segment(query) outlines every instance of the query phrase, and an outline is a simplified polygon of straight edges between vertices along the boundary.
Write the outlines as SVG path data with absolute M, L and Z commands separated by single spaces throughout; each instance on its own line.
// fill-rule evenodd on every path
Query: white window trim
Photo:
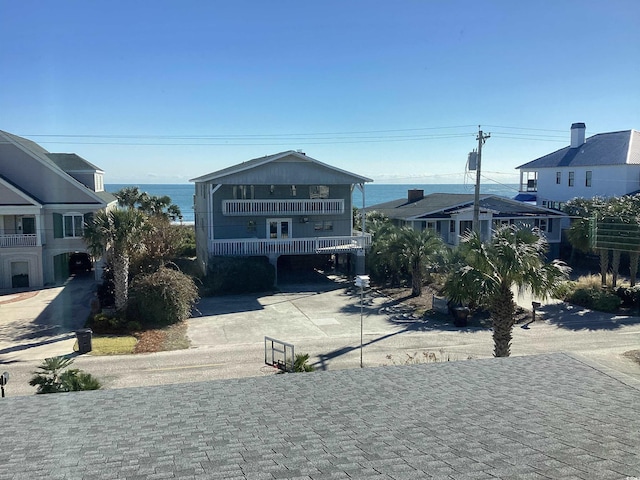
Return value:
M 63 238 L 68 239 L 75 239 L 82 238 L 84 230 L 84 214 L 77 212 L 70 212 L 62 214 L 62 218 Z M 71 216 L 72 220 L 72 235 L 67 235 L 67 231 L 66 218 Z M 81 217 L 81 222 L 80 229 L 81 233 L 80 236 L 75 235 L 76 229 L 75 223 L 77 217 Z

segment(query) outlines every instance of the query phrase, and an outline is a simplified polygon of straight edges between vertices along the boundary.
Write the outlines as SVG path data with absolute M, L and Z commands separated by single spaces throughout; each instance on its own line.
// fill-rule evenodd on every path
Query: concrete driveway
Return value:
M 48 357 L 72 352 L 75 341 L 75 331 L 83 327 L 90 312 L 90 304 L 96 284 L 91 275 L 69 277 L 64 285 L 21 293 L 0 295 L 0 364 L 31 360 L 41 360 Z
M 276 373 L 274 369 L 264 365 L 264 337 L 269 336 L 295 345 L 296 353 L 309 353 L 313 364 L 319 369 L 359 368 L 360 364 L 360 295 L 350 284 L 298 285 L 275 295 L 248 295 L 204 298 L 198 305 L 199 312 L 187 323 L 191 349 L 153 354 L 109 357 L 77 356 L 75 365 L 101 379 L 107 388 L 149 385 L 167 385 L 213 379 L 257 376 Z M 47 356 L 70 354 L 75 340 L 73 332 L 84 323 L 90 303 L 92 283 L 74 279 L 67 287 L 44 290 L 31 298 L 0 304 L 0 313 L 11 312 L 16 319 L 7 322 L 7 316 L 0 317 L 0 361 L 12 373 L 11 395 L 32 394 L 34 389 L 27 384 L 32 370 Z M 375 292 L 365 295 L 362 319 L 363 331 L 362 356 L 364 367 L 370 367 L 426 360 L 429 355 L 439 361 L 492 357 L 493 345 L 490 329 L 474 326 L 459 329 L 443 318 L 414 318 L 406 308 Z M 621 373 L 640 384 L 640 367 L 621 355 L 626 351 L 640 348 L 640 318 L 601 314 L 560 303 L 542 306 L 535 323 L 515 326 L 513 331 L 512 356 L 559 352 L 570 352 L 616 374 Z M 35 320 L 29 321 L 29 309 L 33 313 L 42 308 Z

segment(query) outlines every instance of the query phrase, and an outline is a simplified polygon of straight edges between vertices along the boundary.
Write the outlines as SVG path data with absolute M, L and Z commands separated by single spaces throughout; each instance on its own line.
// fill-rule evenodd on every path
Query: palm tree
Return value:
M 108 211 L 102 210 L 96 213 L 93 218 L 86 226 L 84 232 L 84 238 L 91 253 L 97 257 L 106 252 L 110 255 L 113 267 L 116 309 L 120 310 L 126 305 L 128 294 L 129 264 L 131 254 L 137 250 L 144 248 L 142 242 L 145 233 L 148 228 L 145 215 L 136 209 L 113 209 Z
M 120 190 L 114 194 L 118 201 L 118 205 L 125 208 L 130 209 L 134 209 L 138 205 L 145 194 L 144 192 L 140 192 L 139 188 L 136 186 L 131 186 L 129 187 L 125 187 Z
M 377 252 L 386 263 L 398 273 L 404 270 L 411 276 L 412 296 L 420 296 L 422 292 L 423 280 L 423 274 L 427 265 L 444 247 L 442 240 L 437 234 L 430 230 L 419 231 L 409 227 L 398 228 L 398 227 L 389 226 L 378 231 L 380 237 L 377 246 Z
M 454 302 L 465 303 L 476 301 L 486 307 L 491 314 L 494 344 L 494 357 L 509 357 L 513 326 L 515 321 L 515 304 L 513 298 L 512 287 L 516 286 L 521 291 L 528 288 L 535 297 L 546 298 L 555 292 L 567 277 L 570 268 L 560 262 L 546 263 L 544 257 L 549 245 L 537 230 L 509 225 L 505 225 L 495 231 L 490 243 L 483 245 L 478 234 L 473 232 L 465 235 L 459 247 L 466 264 L 449 275 L 444 290 L 447 296 Z
M 177 205 L 171 203 L 171 199 L 168 195 L 159 196 L 143 194 L 140 201 L 139 209 L 150 216 L 168 219 L 172 220 L 181 219 L 182 215 L 180 209 Z

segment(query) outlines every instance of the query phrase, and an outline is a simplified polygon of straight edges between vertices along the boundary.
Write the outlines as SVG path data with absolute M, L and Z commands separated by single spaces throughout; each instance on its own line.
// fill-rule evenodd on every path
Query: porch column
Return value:
M 274 282 L 274 286 L 278 286 L 278 259 L 280 255 L 278 254 L 269 254 L 268 257 L 269 263 L 274 266 L 275 271 Z
M 363 247 L 362 249 L 358 249 L 356 252 L 355 273 L 357 275 L 361 275 L 365 274 L 365 251 Z

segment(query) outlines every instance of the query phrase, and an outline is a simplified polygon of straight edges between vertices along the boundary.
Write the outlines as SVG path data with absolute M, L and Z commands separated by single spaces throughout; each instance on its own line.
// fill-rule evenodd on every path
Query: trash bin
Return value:
M 76 330 L 76 334 L 78 345 L 78 353 L 82 354 L 90 352 L 92 349 L 92 330 L 88 328 L 84 329 Z
M 468 318 L 470 314 L 470 309 L 467 307 L 453 307 L 454 319 L 454 325 L 457 327 L 466 327 Z

